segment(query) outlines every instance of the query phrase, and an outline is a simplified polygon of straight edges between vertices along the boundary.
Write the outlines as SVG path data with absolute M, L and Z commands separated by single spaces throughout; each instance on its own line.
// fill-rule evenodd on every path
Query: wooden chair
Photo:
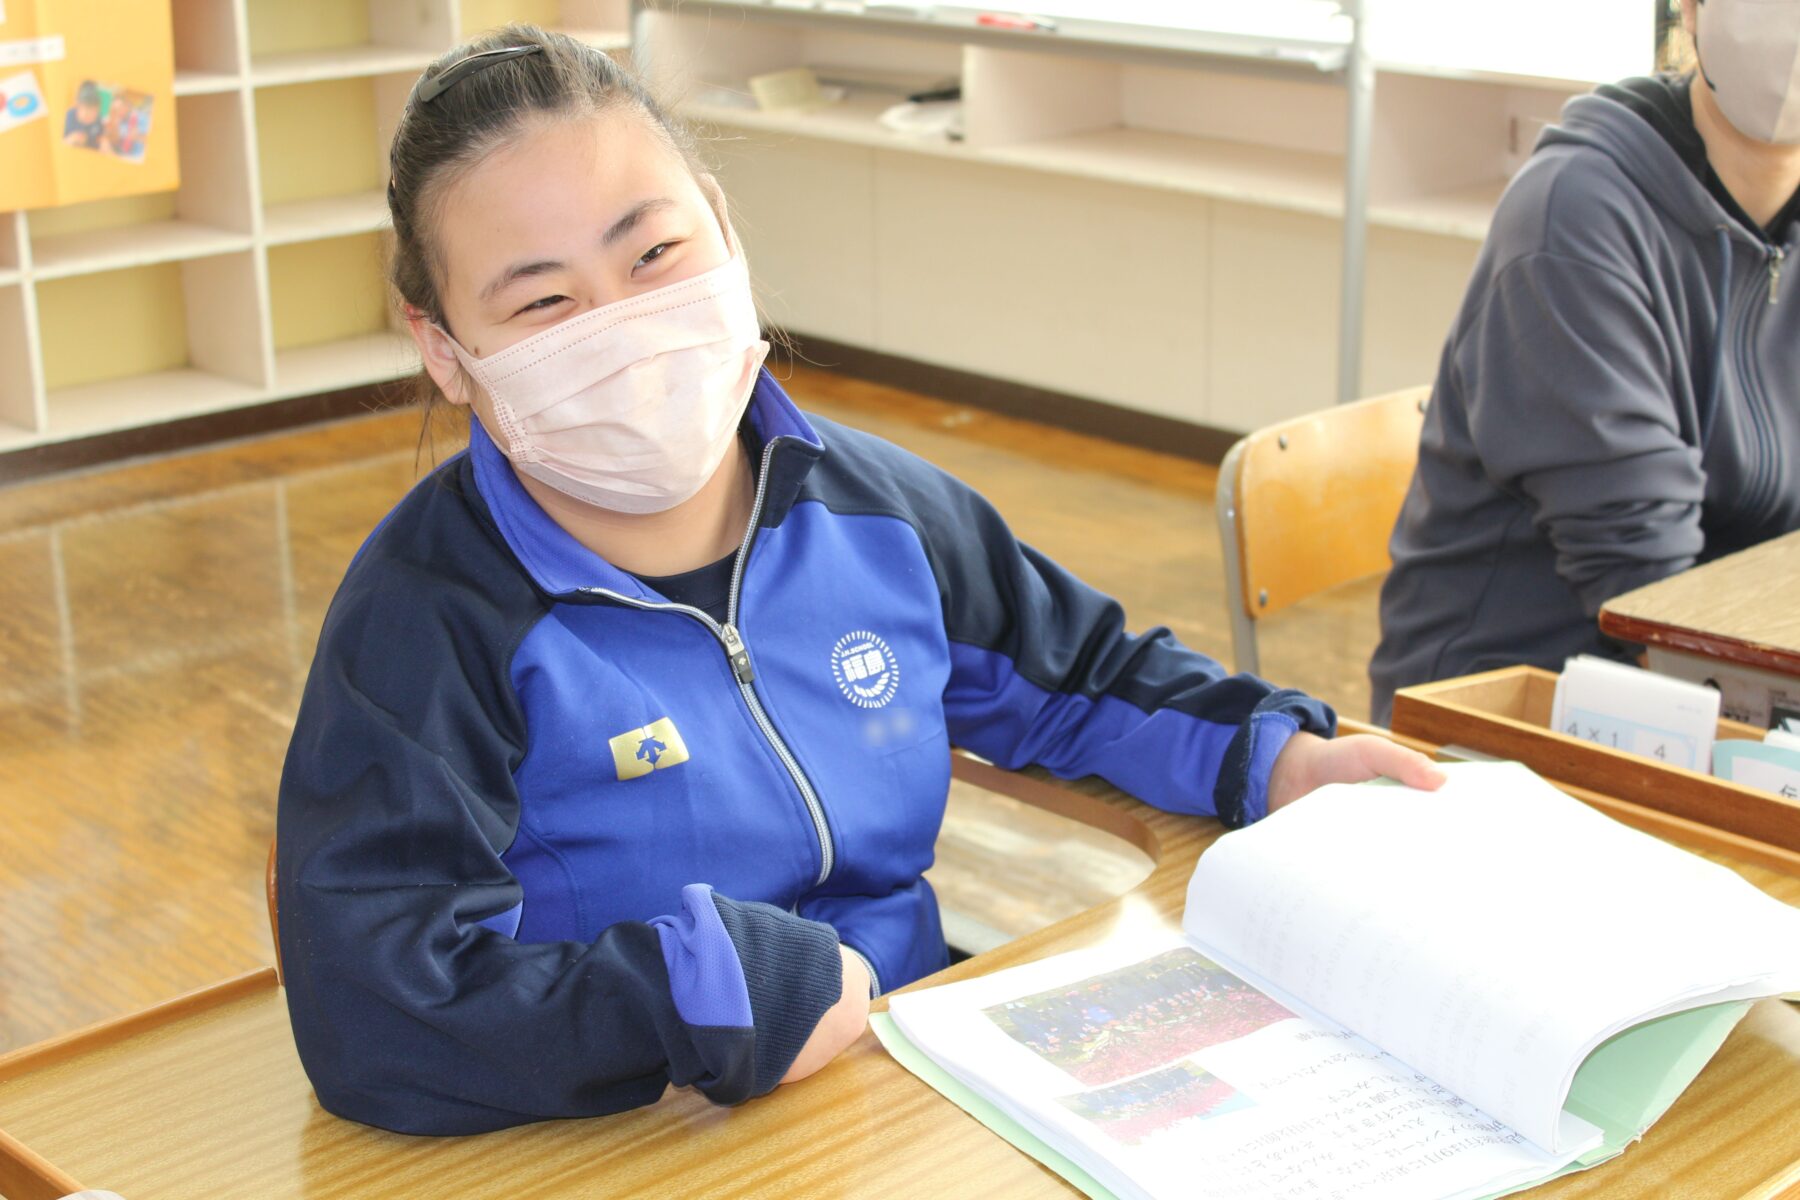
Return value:
M 283 982 L 280 944 L 279 939 L 276 864 L 276 843 L 272 837 L 268 853 L 265 871 L 265 886 L 269 923 L 275 959 L 274 965 L 278 984 Z
M 1388 542 L 1417 461 L 1418 443 L 1430 387 L 1417 387 L 1333 408 L 1258 430 L 1238 441 L 1223 460 L 1215 499 L 1236 670 L 1253 673 L 1259 671 L 1256 622 L 1314 594 L 1389 569 Z

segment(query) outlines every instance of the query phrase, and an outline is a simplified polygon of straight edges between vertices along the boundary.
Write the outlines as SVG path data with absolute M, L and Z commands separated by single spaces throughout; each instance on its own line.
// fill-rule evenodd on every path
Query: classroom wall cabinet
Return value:
M 788 10 L 695 0 L 666 11 L 649 5 L 637 16 L 636 53 L 657 90 L 700 126 L 734 206 L 766 315 L 791 330 L 1239 432 L 1330 404 L 1336 392 L 1348 96 L 1331 76 L 1209 56 L 986 34 Z M 1591 81 L 1415 68 L 1380 72 L 1372 142 L 1362 390 L 1370 394 L 1429 381 L 1497 200 L 1543 125 Z M 962 138 L 898 135 L 878 119 L 909 92 L 947 81 L 962 87 Z M 845 94 L 811 111 L 763 112 L 749 99 L 750 76 L 804 64 Z
M 417 72 L 462 38 L 513 19 L 564 29 L 612 52 L 627 45 L 628 0 L 171 0 L 182 184 L 172 192 L 0 215 L 0 452 L 400 377 L 418 369 L 411 339 L 393 324 L 384 277 L 386 149 Z
M 698 127 L 726 185 L 768 318 L 796 332 L 1240 431 L 1329 403 L 1335 392 L 1346 96 L 1327 76 L 1231 64 L 1211 56 L 942 29 L 903 19 L 864 20 L 708 0 L 172 0 L 182 183 L 174 192 L 0 216 L 0 451 L 398 377 L 417 369 L 411 341 L 393 322 L 384 286 L 386 147 L 417 72 L 457 40 L 514 18 L 558 28 L 615 52 L 633 46 L 656 91 Z M 1428 380 L 1497 198 L 1543 124 L 1587 81 L 1397 68 L 1380 72 L 1373 143 L 1363 382 L 1368 393 Z M 963 139 L 893 134 L 878 117 L 912 90 L 950 81 L 964 89 Z M 807 112 L 763 113 L 748 100 L 749 76 L 802 64 L 845 91 L 843 100 Z

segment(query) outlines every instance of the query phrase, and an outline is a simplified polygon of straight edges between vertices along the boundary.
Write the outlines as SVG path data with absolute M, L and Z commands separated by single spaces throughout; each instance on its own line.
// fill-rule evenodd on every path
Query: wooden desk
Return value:
M 1800 675 L 1800 532 L 1795 532 L 1616 597 L 1601 607 L 1598 623 L 1602 631 L 1621 640 L 1674 650 L 1789 675 Z
M 1069 1197 L 1067 1185 L 951 1105 L 888 1058 L 870 1034 L 817 1076 L 735 1109 L 717 1109 L 693 1093 L 675 1092 L 653 1107 L 606 1118 L 556 1122 L 459 1139 L 408 1138 L 341 1121 L 319 1110 L 302 1073 L 273 971 L 262 971 L 128 1018 L 0 1058 L 0 1170 L 0 1191 L 11 1200 L 50 1200 L 80 1186 L 112 1189 L 128 1200 L 412 1197 L 526 1200 L 554 1197 Z M 1618 1161 L 1533 1191 L 1544 1200 L 1670 1196 L 1746 1200 L 1800 1194 L 1800 1010 L 1773 1000 L 1757 1005 L 1670 1113 Z M 1154 811 L 1100 784 L 1056 785 L 959 760 L 958 776 L 1115 832 L 1143 848 L 1158 863 L 1149 878 L 1122 898 L 952 968 L 929 982 L 943 982 L 1093 942 L 1122 925 L 1174 923 L 1194 861 L 1221 830 L 1217 823 Z M 1800 902 L 1800 875 L 1711 853 L 1788 902 Z

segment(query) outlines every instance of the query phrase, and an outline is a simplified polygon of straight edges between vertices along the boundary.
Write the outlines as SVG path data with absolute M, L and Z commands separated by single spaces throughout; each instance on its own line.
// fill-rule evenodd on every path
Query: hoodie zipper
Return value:
M 1752 347 L 1752 337 L 1758 322 L 1754 312 L 1754 292 L 1748 292 L 1734 311 L 1729 305 L 1725 314 L 1731 337 L 1731 352 L 1737 364 L 1737 373 L 1742 389 L 1743 405 L 1751 427 L 1751 445 L 1755 460 L 1748 464 L 1748 477 L 1742 489 L 1746 510 L 1766 514 L 1778 497 L 1779 474 L 1774 457 L 1774 421 L 1761 371 Z M 1785 256 L 1784 248 L 1764 238 L 1757 241 L 1766 256 L 1766 269 L 1770 279 L 1769 303 L 1775 303 Z
M 830 832 L 822 804 L 800 765 L 774 727 L 754 687 L 755 674 L 749 651 L 737 624 L 744 567 L 760 521 L 775 445 L 765 447 L 748 526 L 734 563 L 727 605 L 727 619 L 722 625 L 705 611 L 688 605 L 645 601 L 604 588 L 580 588 L 580 593 L 600 597 L 640 610 L 676 612 L 693 618 L 709 629 L 723 648 L 740 691 L 755 722 L 800 791 L 812 821 L 820 849 L 821 865 L 814 887 L 824 883 L 832 871 L 835 859 Z

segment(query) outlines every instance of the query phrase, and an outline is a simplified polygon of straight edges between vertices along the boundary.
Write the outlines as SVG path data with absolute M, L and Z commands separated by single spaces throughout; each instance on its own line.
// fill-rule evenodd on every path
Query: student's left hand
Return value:
M 1357 783 L 1384 776 L 1423 790 L 1434 790 L 1445 782 L 1445 774 L 1425 756 L 1382 737 L 1371 735 L 1353 735 L 1328 740 L 1309 733 L 1295 733 L 1277 757 L 1269 778 L 1268 810 L 1272 812 L 1328 783 Z

